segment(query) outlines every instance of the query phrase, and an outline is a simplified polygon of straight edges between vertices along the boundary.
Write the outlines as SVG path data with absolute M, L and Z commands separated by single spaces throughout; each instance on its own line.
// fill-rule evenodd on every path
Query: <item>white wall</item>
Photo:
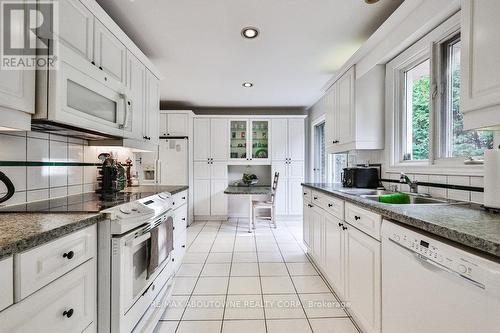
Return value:
M 118 154 L 119 161 L 124 162 L 129 156 L 133 161 L 133 154 L 129 149 L 117 147 L 110 148 L 102 147 L 90 147 L 86 141 L 62 136 L 36 132 L 11 132 L 0 134 L 0 162 L 18 162 L 19 166 L 0 166 L 0 171 L 6 174 L 13 182 L 16 188 L 16 194 L 8 201 L 1 205 L 7 205 L 18 204 L 95 191 L 97 184 L 97 166 L 90 164 L 101 163 L 96 157 L 102 152 L 114 152 Z M 25 162 L 53 162 L 82 164 L 86 163 L 90 165 L 31 166 Z M 2 182 L 0 189 L 0 196 L 6 193 L 6 189 Z

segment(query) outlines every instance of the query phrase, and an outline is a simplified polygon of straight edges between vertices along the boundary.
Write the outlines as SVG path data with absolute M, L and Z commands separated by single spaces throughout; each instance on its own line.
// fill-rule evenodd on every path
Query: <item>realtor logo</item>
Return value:
M 58 3 L 55 1 L 27 1 L 21 0 L 9 1 L 1 1 L 1 26 L 2 30 L 1 37 L 1 63 L 0 68 L 4 70 L 22 70 L 45 69 L 54 69 L 56 64 L 56 53 L 54 49 L 54 41 L 57 31 Z

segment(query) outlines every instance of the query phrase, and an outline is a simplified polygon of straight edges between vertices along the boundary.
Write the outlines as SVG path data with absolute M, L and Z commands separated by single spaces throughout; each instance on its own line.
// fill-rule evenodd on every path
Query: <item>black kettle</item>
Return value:
M 7 189 L 7 194 L 4 196 L 0 198 L 0 203 L 6 202 L 8 200 L 14 195 L 15 191 L 15 187 L 11 180 L 7 177 L 4 173 L 0 172 L 0 181 L 4 183 L 6 185 Z

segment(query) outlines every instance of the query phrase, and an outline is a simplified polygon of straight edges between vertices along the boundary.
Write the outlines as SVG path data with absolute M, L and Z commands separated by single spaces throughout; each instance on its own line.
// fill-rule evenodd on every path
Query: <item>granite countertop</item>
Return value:
M 99 213 L 101 210 L 163 192 L 178 193 L 188 189 L 188 186 L 169 186 L 146 185 L 125 189 L 122 193 L 107 199 L 95 193 L 88 193 L 21 205 L 5 207 L 0 210 L 0 259 L 30 249 L 92 225 L 105 219 L 104 215 Z
M 419 229 L 484 253 L 500 258 L 500 214 L 489 213 L 473 204 L 445 205 L 388 205 L 339 191 L 345 189 L 339 184 L 326 184 L 304 183 L 302 185 L 334 196 L 355 204 L 361 205 L 365 208 L 381 215 L 385 218 Z
M 30 249 L 92 225 L 104 219 L 102 214 L 83 213 L 3 213 L 0 216 L 0 260 L 4 257 Z
M 224 193 L 230 195 L 270 195 L 271 193 L 271 187 L 269 186 L 253 186 L 249 187 L 245 186 L 228 186 L 224 192 Z

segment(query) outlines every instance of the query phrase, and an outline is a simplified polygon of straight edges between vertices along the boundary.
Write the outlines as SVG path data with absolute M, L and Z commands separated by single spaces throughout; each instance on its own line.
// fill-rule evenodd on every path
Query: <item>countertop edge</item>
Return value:
M 500 258 L 500 244 L 447 227 L 436 224 L 406 215 L 395 212 L 382 209 L 374 206 L 365 200 L 358 199 L 357 197 L 335 191 L 324 189 L 311 184 L 303 183 L 301 185 L 308 188 L 330 195 L 334 196 L 347 202 L 359 205 L 362 204 L 364 208 L 381 215 L 385 219 L 394 221 L 423 231 L 474 250 L 487 255 L 494 256 L 498 261 Z
M 71 223 L 43 232 L 28 237 L 24 239 L 21 239 L 0 248 L 0 260 L 1 260 L 19 253 L 35 248 L 72 233 L 83 229 L 98 223 L 106 219 L 104 214 L 98 213 L 96 215 Z

